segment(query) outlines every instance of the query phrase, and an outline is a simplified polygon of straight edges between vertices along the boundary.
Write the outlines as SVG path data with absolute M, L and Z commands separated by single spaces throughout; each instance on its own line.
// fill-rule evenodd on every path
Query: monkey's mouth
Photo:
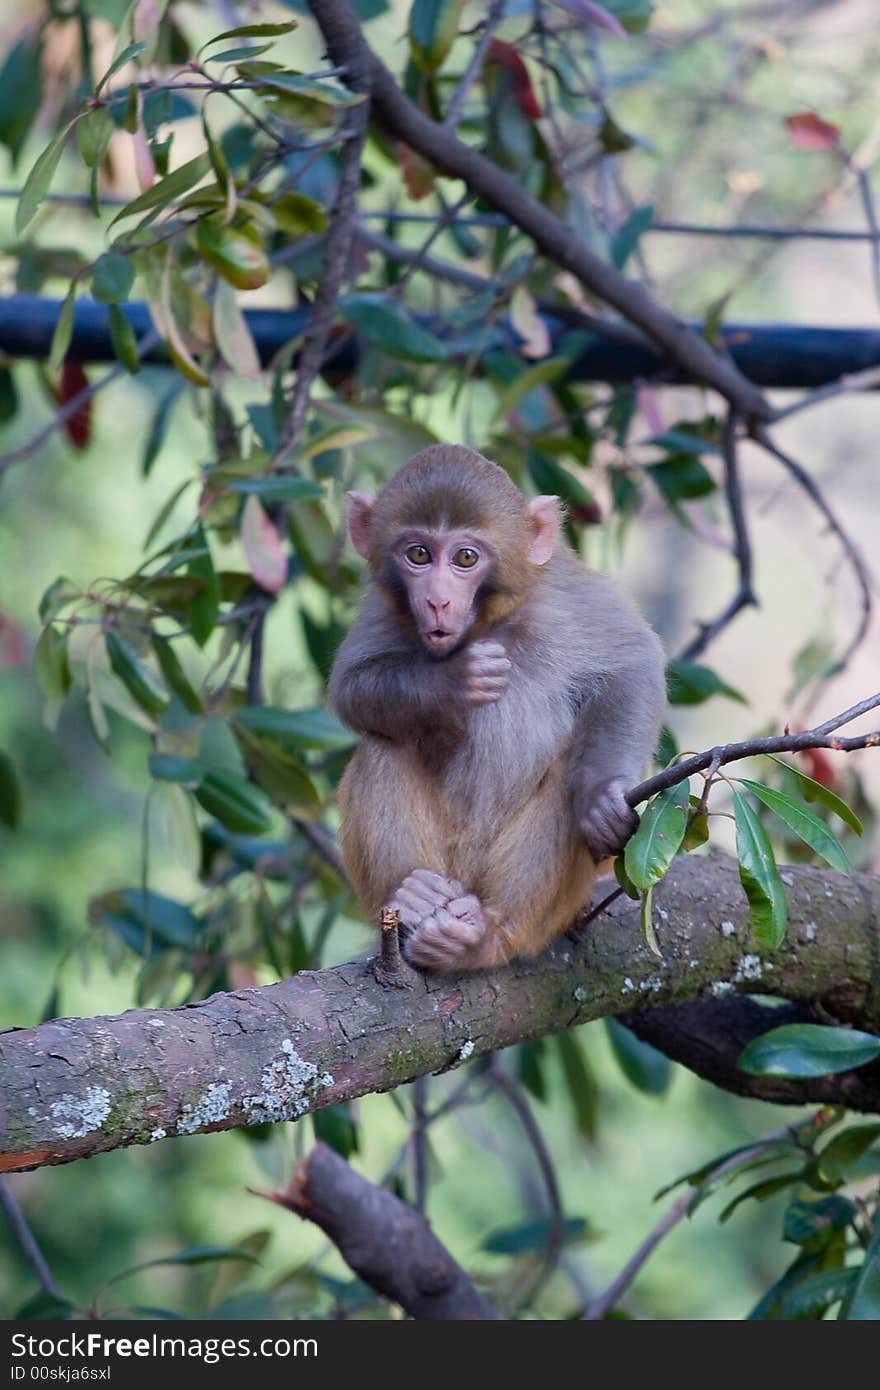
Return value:
M 429 650 L 437 652 L 444 652 L 457 642 L 459 634 L 440 627 L 424 630 L 421 638 Z

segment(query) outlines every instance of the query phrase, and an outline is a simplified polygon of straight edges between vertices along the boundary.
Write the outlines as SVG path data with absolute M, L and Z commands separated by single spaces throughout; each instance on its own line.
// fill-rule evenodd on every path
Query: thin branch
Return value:
M 701 625 L 698 633 L 680 654 L 680 660 L 695 661 L 742 609 L 757 603 L 753 588 L 753 575 L 751 543 L 745 515 L 738 461 L 737 438 L 738 418 L 732 407 L 728 414 L 724 432 L 725 495 L 734 537 L 734 553 L 737 563 L 739 577 L 737 591 L 721 613 L 710 623 Z
M 5 1179 L 0 1176 L 0 1205 L 21 1247 L 23 1254 L 31 1266 L 43 1290 L 53 1299 L 60 1303 L 66 1302 L 54 1279 L 52 1273 L 31 1229 Z
M 414 1082 L 413 1095 L 414 1125 L 411 1138 L 414 1168 L 414 1204 L 417 1210 L 424 1215 L 427 1205 L 429 1155 L 427 1130 L 428 1122 L 427 1102 L 428 1094 L 428 1078 L 420 1077 Z
M 10 466 L 27 458 L 39 451 L 55 432 L 78 414 L 94 397 L 97 393 L 127 374 L 127 369 L 118 363 L 98 381 L 89 383 L 68 400 L 39 432 L 24 444 L 0 456 L 0 478 Z M 160 342 L 160 335 L 151 329 L 137 344 L 138 357 L 143 358 Z
M 719 238 L 730 238 L 780 240 L 809 239 L 819 240 L 861 242 L 875 240 L 875 235 L 872 231 L 811 228 L 792 226 L 780 227 L 743 225 L 726 227 L 675 221 L 656 221 L 648 227 L 645 234 L 654 233 Z
M 533 1298 L 538 1289 L 556 1266 L 563 1247 L 565 1235 L 565 1215 L 553 1160 L 522 1087 L 507 1071 L 499 1054 L 495 1052 L 489 1060 L 488 1073 L 493 1087 L 502 1093 L 519 1120 L 535 1158 L 546 1193 L 550 1217 L 547 1237 L 543 1253 L 543 1266 L 537 1279 L 529 1291 L 529 1299 Z
M 324 246 L 324 258 L 321 278 L 306 331 L 288 416 L 281 432 L 279 447 L 273 463 L 274 468 L 281 466 L 296 446 L 308 411 L 312 388 L 323 364 L 328 339 L 336 311 L 339 292 L 350 260 L 357 200 L 361 179 L 361 159 L 368 126 L 370 102 L 366 99 L 348 111 L 344 131 L 347 136 L 340 160 L 339 179 Z M 356 64 L 349 73 L 349 83 L 356 92 L 365 93 L 366 86 L 362 65 Z
M 880 746 L 880 730 L 849 738 L 840 738 L 813 730 L 798 733 L 758 738 L 737 743 L 717 746 L 707 751 L 688 757 L 639 784 L 626 793 L 626 801 L 634 807 L 662 791 L 715 764 L 721 766 L 750 757 L 785 752 L 796 752 L 814 748 L 824 748 L 836 751 L 849 752 Z
M 291 822 L 312 847 L 346 884 L 348 880 L 344 864 L 331 831 L 319 822 L 294 817 Z
M 821 490 L 807 470 L 796 460 L 777 446 L 764 429 L 755 427 L 752 437 L 768 452 L 779 461 L 792 476 L 814 504 L 826 521 L 829 528 L 838 538 L 857 581 L 860 598 L 860 615 L 856 630 L 841 659 L 841 666 L 845 666 L 866 635 L 872 611 L 872 576 L 860 551 L 827 502 Z
M 759 390 L 729 361 L 717 355 L 702 338 L 651 298 L 645 291 L 596 254 L 561 220 L 525 189 L 521 182 L 420 111 L 401 91 L 392 75 L 365 42 L 357 19 L 347 0 L 310 0 L 310 7 L 327 44 L 332 62 L 365 71 L 376 112 L 389 130 L 441 170 L 464 181 L 474 195 L 485 197 L 531 240 L 552 261 L 572 272 L 586 287 L 643 330 L 677 365 L 719 391 L 748 419 L 768 420 L 772 409 Z
M 763 1138 L 748 1149 L 739 1151 L 713 1168 L 699 1185 L 686 1191 L 674 1202 L 605 1291 L 592 1301 L 583 1315 L 583 1320 L 602 1320 L 614 1309 L 659 1243 L 691 1210 L 700 1199 L 706 1184 L 716 1181 L 727 1172 L 734 1170 L 791 1135 L 795 1132 L 788 1126 Z
M 432 1232 L 424 1217 L 386 1190 L 369 1182 L 326 1145 L 320 1142 L 299 1162 L 287 1191 L 256 1193 L 316 1224 L 329 1236 L 355 1274 L 378 1293 L 398 1304 L 415 1320 L 496 1320 L 496 1312 Z
M 493 0 L 484 22 L 482 32 L 470 61 L 452 96 L 443 119 L 443 126 L 454 131 L 460 118 L 470 90 L 480 73 L 484 59 L 495 29 L 503 17 L 507 0 Z
M 826 384 L 807 393 L 796 401 L 775 411 L 772 420 L 774 424 L 813 406 L 847 393 L 872 390 L 880 386 L 880 366 L 872 366 L 861 371 L 845 374 L 837 380 Z
M 825 734 L 830 733 L 875 708 L 880 707 L 880 692 L 877 692 L 829 719 L 821 724 L 816 726 L 814 731 L 819 734 Z

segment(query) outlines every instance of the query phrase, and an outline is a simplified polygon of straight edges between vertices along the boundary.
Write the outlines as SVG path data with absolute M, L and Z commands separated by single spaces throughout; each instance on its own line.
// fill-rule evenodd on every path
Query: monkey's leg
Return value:
M 588 897 L 597 870 L 576 823 L 567 786 L 563 760 L 549 769 L 532 798 L 498 829 L 487 844 L 461 837 L 452 850 L 452 866 L 472 891 L 456 899 L 438 884 L 435 904 L 425 904 L 428 914 L 414 929 L 407 942 L 407 956 L 414 964 L 441 971 L 494 967 L 520 957 L 534 955 L 568 927 Z
M 383 740 L 366 737 L 349 765 L 339 790 L 341 817 L 340 843 L 347 872 L 366 911 L 376 919 L 385 905 L 398 910 L 403 927 L 413 932 L 435 914 L 467 894 L 461 882 L 450 877 L 450 846 L 455 836 L 434 785 L 410 749 Z M 466 936 L 468 945 L 474 945 L 476 924 L 462 918 L 457 929 Z

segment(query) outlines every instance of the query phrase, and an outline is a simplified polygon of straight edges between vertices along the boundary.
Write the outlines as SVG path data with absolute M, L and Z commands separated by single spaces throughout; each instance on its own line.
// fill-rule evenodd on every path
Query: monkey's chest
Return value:
M 574 729 L 574 713 L 566 685 L 517 676 L 497 703 L 471 710 L 465 735 L 451 754 L 442 777 L 443 796 L 452 814 L 475 829 L 483 824 L 490 831 L 531 798 L 552 766 L 570 751 Z

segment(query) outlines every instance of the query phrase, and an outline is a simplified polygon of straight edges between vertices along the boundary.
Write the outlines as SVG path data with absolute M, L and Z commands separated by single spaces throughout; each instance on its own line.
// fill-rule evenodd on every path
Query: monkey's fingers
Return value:
M 471 657 L 503 658 L 507 660 L 506 649 L 503 644 L 494 639 L 481 639 L 471 644 L 469 650 Z
M 447 910 L 441 910 L 432 918 L 426 919 L 417 930 L 408 936 L 404 944 L 404 954 L 411 964 L 424 968 L 442 971 L 450 971 L 460 967 L 479 943 L 485 929 L 483 920 L 453 918 Z
M 450 898 L 462 896 L 465 892 L 464 887 L 459 881 L 444 876 L 434 871 L 420 868 L 412 871 L 408 878 L 413 879 L 438 893 L 442 894 L 444 903 L 448 902 Z

